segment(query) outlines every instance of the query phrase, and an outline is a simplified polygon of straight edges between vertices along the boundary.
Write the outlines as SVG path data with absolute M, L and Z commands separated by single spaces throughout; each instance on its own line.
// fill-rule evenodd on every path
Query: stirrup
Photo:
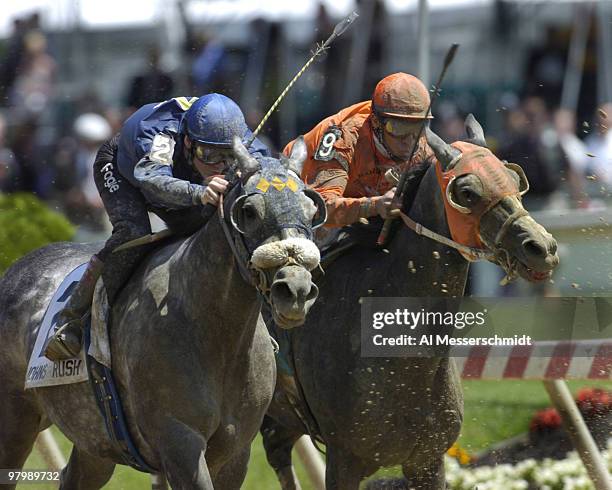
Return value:
M 82 347 L 82 329 L 78 326 L 81 340 L 77 351 L 75 352 L 71 346 L 65 342 L 64 332 L 76 322 L 81 322 L 81 319 L 75 319 L 65 324 L 55 331 L 52 337 L 50 337 L 44 349 L 44 354 L 50 361 L 57 362 L 62 360 L 71 359 L 78 356 Z

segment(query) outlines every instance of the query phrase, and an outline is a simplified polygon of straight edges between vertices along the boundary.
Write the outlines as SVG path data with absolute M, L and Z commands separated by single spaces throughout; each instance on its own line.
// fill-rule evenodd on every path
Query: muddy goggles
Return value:
M 220 148 L 209 145 L 206 145 L 197 143 L 193 143 L 192 150 L 192 155 L 205 165 L 216 165 L 224 161 L 228 162 L 234 160 L 234 154 L 232 149 L 228 148 Z
M 418 133 L 423 122 L 422 120 L 412 120 L 396 118 L 385 118 L 381 121 L 384 131 L 394 137 L 404 137 L 410 134 L 418 134 Z

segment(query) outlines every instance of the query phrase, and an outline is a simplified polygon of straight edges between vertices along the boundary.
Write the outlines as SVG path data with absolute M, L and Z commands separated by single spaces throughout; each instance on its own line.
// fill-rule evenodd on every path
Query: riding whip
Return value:
M 430 103 L 425 116 L 429 116 L 433 104 L 440 92 L 440 87 L 448 68 L 452 62 L 460 44 L 453 43 L 446 54 L 442 69 L 434 88 Z M 400 177 L 396 192 L 393 199 L 393 203 L 397 205 L 401 204 L 407 183 L 408 169 L 406 169 Z M 377 240 L 377 245 L 382 246 L 386 243 L 392 221 L 392 218 L 387 218 L 384 223 L 381 231 Z M 413 146 L 407 162 L 411 161 L 415 153 L 428 120 L 425 117 Z
M 303 74 L 315 60 L 319 56 L 328 49 L 335 39 L 345 32 L 353 23 L 358 16 L 357 12 L 353 12 L 336 25 L 332 33 L 324 43 L 319 45 L 311 57 L 301 69 L 297 73 L 281 93 L 264 116 L 245 145 L 247 148 L 251 145 L 266 122 L 295 83 Z

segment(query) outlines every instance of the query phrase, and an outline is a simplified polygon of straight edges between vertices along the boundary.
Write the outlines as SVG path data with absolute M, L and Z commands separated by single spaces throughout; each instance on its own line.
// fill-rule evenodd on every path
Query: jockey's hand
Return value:
M 384 219 L 391 217 L 390 214 L 391 211 L 396 208 L 393 204 L 393 199 L 396 191 L 396 187 L 394 187 L 381 196 L 376 198 L 375 205 L 376 213 Z
M 209 178 L 205 180 L 206 188 L 201 198 L 203 204 L 211 204 L 218 207 L 220 196 L 226 192 L 229 183 L 221 176 L 216 175 Z

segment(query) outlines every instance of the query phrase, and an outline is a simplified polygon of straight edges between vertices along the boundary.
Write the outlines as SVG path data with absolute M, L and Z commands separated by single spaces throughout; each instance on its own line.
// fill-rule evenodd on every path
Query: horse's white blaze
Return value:
M 251 260 L 252 265 L 258 269 L 265 269 L 285 265 L 291 259 L 308 270 L 311 270 L 318 266 L 320 261 L 320 252 L 316 245 L 310 240 L 303 238 L 297 238 L 293 237 L 287 239 L 269 243 L 259 246 L 253 253 Z

